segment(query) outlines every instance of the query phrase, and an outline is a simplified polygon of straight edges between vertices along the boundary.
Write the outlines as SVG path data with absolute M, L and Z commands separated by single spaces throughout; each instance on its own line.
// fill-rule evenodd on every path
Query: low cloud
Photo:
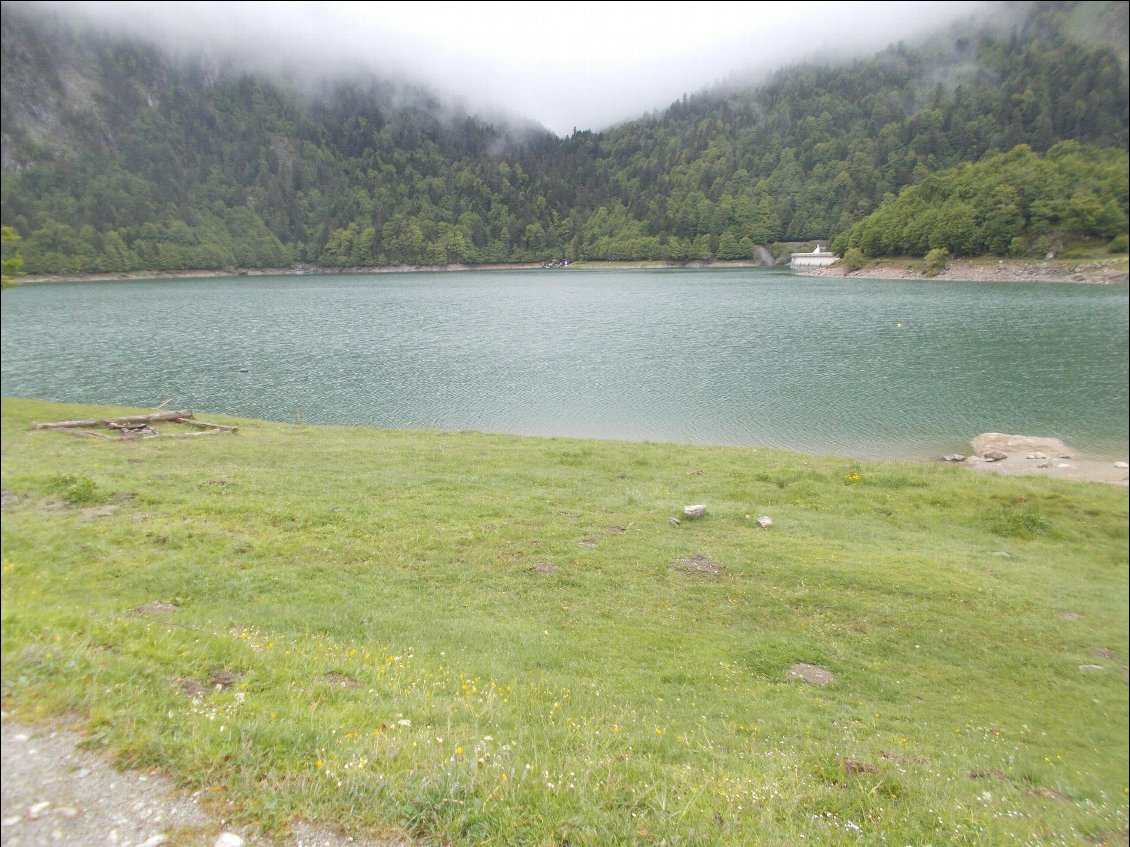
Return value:
M 762 75 L 782 66 L 814 58 L 862 55 L 998 5 L 979 2 L 932 3 L 762 3 L 722 2 L 672 3 L 650 6 L 631 3 L 387 3 L 325 2 L 172 3 L 77 2 L 32 4 L 78 19 L 92 26 L 156 42 L 174 56 L 208 51 L 218 60 L 237 60 L 264 71 L 311 82 L 364 70 L 427 85 L 477 111 L 502 112 L 538 122 L 559 135 L 578 129 L 597 129 L 638 116 L 736 74 Z

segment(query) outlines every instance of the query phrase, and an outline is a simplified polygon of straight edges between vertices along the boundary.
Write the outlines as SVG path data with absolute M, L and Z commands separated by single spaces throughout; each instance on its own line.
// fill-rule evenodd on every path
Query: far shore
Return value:
M 922 275 L 920 258 L 903 257 L 878 260 L 858 271 L 849 273 L 838 263 L 826 268 L 795 272 L 797 277 L 848 277 L 868 279 L 1010 282 L 1039 282 L 1126 285 L 1130 280 L 1130 262 L 1125 254 L 1105 258 L 1032 260 L 981 258 L 952 259 L 944 271 L 932 278 Z M 30 274 L 19 278 L 19 283 L 36 283 L 170 279 L 316 275 L 320 276 L 426 272 L 452 272 L 544 269 L 542 262 L 513 263 L 372 266 L 330 268 L 305 265 L 276 268 L 189 270 L 48 275 Z M 683 263 L 655 260 L 606 261 L 579 260 L 564 267 L 544 268 L 558 271 L 608 269 L 710 269 L 768 267 L 751 260 L 700 260 Z

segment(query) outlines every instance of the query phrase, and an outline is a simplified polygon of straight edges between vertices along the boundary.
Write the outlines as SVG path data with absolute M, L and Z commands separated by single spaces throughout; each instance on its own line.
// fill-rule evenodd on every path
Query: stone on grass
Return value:
M 941 457 L 941 461 L 952 462 L 964 462 L 967 458 L 966 454 L 954 453 L 948 454 Z
M 804 663 L 798 663 L 790 666 L 787 672 L 787 678 L 791 680 L 799 680 L 813 685 L 824 686 L 835 682 L 836 676 L 826 669 L 815 665 Z
M 1114 463 L 1114 467 L 1120 469 L 1125 469 L 1130 468 L 1130 464 L 1124 461 L 1117 461 Z
M 757 522 L 761 527 L 767 529 L 773 526 L 773 522 L 771 518 L 767 515 L 763 515 L 757 518 Z
M 673 526 L 679 526 L 681 522 L 677 518 L 673 516 L 668 519 L 669 524 Z
M 233 833 L 228 832 L 224 832 L 215 841 L 213 847 L 243 847 L 245 842 L 243 838 Z
M 706 511 L 706 506 L 703 504 L 685 506 L 683 511 L 686 518 L 695 519 L 702 517 Z

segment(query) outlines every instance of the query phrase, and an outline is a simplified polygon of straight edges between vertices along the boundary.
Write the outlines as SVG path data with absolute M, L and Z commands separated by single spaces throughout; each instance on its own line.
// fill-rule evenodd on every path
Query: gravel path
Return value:
M 102 756 L 76 748 L 82 736 L 64 729 L 29 728 L 4 715 L 0 731 L 2 735 L 0 825 L 0 844 L 4 847 L 199 847 L 219 847 L 224 843 L 236 847 L 276 847 L 270 843 L 238 828 L 230 828 L 200 807 L 195 796 L 180 791 L 160 775 L 116 771 Z M 277 847 L 407 847 L 407 843 L 354 840 L 308 824 L 298 824 L 292 837 Z

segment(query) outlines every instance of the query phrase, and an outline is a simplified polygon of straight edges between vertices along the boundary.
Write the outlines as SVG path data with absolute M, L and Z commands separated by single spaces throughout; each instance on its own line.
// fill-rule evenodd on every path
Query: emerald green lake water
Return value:
M 4 291 L 2 305 L 2 387 L 3 395 L 151 407 L 166 399 L 203 411 L 290 421 L 299 405 L 305 422 L 642 440 L 750 445 L 859 456 L 924 457 L 966 448 L 968 439 L 986 430 L 1052 436 L 1093 454 L 1125 459 L 1128 436 L 1128 292 L 1109 286 L 803 278 L 778 269 L 520 271 L 261 277 L 26 285 Z

